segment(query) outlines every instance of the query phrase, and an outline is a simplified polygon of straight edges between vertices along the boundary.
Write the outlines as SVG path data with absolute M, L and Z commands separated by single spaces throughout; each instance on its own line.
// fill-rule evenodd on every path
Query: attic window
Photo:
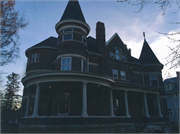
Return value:
M 63 39 L 61 40 L 65 41 L 68 40 L 72 40 L 73 38 L 73 34 L 71 33 L 69 34 L 65 34 L 63 35 Z
M 120 49 L 116 48 L 116 52 L 115 50 L 116 54 L 116 59 L 119 60 L 120 60 Z

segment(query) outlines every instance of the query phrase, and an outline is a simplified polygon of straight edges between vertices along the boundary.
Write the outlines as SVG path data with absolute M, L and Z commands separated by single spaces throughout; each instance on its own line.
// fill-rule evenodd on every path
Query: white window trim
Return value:
M 156 75 L 157 81 L 158 86 L 156 87 L 159 87 L 159 83 L 158 76 L 157 74 L 149 74 L 150 86 L 152 86 L 151 79 L 150 75 L 151 76 L 152 75 Z
M 62 41 L 68 41 L 73 40 L 73 33 L 65 33 L 67 34 L 63 34 L 62 37 Z M 64 36 L 70 34 L 72 35 L 72 39 L 64 40 Z
M 121 80 L 126 80 L 126 72 L 124 71 L 120 71 L 121 76 Z M 122 75 L 121 72 L 124 72 L 125 74 L 125 79 L 122 79 Z
M 67 115 L 69 115 L 70 109 L 70 97 L 69 99 L 69 100 L 68 105 L 69 103 L 68 108 L 68 113 L 60 113 L 59 108 L 60 110 L 60 102 L 61 96 L 60 98 L 61 94 L 60 92 L 59 96 L 58 107 L 58 115 L 64 115 L 62 116 Z M 69 95 L 70 96 L 70 94 L 71 93 L 67 92 Z M 63 93 L 65 93 L 64 91 Z
M 118 79 L 118 70 L 117 69 L 113 69 L 112 71 L 113 77 L 114 79 Z M 114 77 L 114 73 L 115 75 L 114 70 L 117 71 L 117 78 Z
M 71 70 L 72 66 L 71 68 L 72 64 L 72 57 L 64 57 L 62 58 L 61 59 L 61 71 L 71 71 Z M 70 70 L 62 70 L 62 66 L 63 64 L 62 63 L 63 59 L 67 59 L 65 58 L 70 58 Z

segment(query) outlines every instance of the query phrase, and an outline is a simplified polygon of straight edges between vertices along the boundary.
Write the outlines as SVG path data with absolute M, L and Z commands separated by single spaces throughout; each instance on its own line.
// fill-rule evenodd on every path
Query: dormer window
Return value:
M 150 77 L 150 82 L 151 86 L 158 86 L 159 85 L 158 82 L 158 78 L 156 74 L 151 74 Z
M 115 52 L 110 52 L 110 58 L 114 59 L 115 58 L 114 53 Z
M 72 40 L 73 38 L 73 34 L 71 33 L 67 34 L 65 34 L 63 35 L 63 39 L 61 40 L 65 41 L 68 40 Z
M 32 62 L 39 62 L 39 53 L 32 53 L 31 63 Z

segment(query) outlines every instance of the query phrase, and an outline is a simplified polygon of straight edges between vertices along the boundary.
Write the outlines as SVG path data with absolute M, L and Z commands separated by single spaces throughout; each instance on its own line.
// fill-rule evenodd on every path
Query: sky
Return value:
M 166 9 L 166 13 L 163 17 L 161 10 L 160 12 L 158 5 L 151 3 L 144 8 L 141 13 L 136 13 L 141 6 L 130 5 L 136 1 L 131 0 L 131 3 L 125 2 L 121 3 L 116 0 L 79 0 L 80 5 L 84 16 L 86 21 L 90 27 L 90 32 L 88 36 L 96 37 L 95 32 L 96 24 L 99 20 L 105 24 L 106 36 L 106 41 L 108 41 L 116 32 L 122 40 L 127 46 L 129 48 L 131 48 L 131 55 L 136 58 L 139 58 L 144 40 L 143 33 L 144 31 L 146 36 L 146 40 L 157 57 L 162 64 L 166 64 L 167 62 L 165 58 L 172 52 L 167 46 L 174 47 L 178 44 L 173 43 L 165 36 L 157 32 L 168 33 L 180 30 L 179 26 L 174 24 L 170 24 L 169 22 L 180 22 L 180 12 L 175 13 L 178 8 L 174 0 L 172 0 L 171 7 Z M 19 31 L 20 57 L 16 62 L 7 65 L 0 68 L 0 70 L 3 74 L 2 75 L 3 83 L 1 86 L 2 90 L 7 81 L 6 76 L 12 73 L 12 72 L 20 74 L 21 78 L 25 77 L 25 72 L 26 68 L 27 58 L 25 55 L 25 51 L 30 47 L 37 44 L 51 36 L 58 37 L 58 36 L 55 30 L 55 24 L 60 20 L 68 2 L 68 0 L 58 0 L 54 1 L 46 0 L 34 0 L 29 1 L 25 0 L 16 0 L 15 9 L 19 11 L 19 14 L 24 16 L 24 17 L 28 22 L 28 26 L 24 29 Z M 167 78 L 169 73 L 171 77 L 176 77 L 176 71 L 180 71 L 180 68 L 168 70 L 170 66 L 164 66 L 162 73 L 163 79 Z M 23 91 L 23 85 L 21 84 L 21 88 L 18 94 L 22 95 Z

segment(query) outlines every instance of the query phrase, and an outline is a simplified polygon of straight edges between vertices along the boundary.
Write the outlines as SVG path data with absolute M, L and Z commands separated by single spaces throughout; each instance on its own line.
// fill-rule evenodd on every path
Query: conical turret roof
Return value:
M 86 24 L 85 18 L 84 17 L 80 6 L 78 0 L 69 0 L 69 1 L 63 14 L 60 20 L 61 21 L 69 19 L 79 20 L 85 22 Z
M 139 60 L 141 63 L 146 64 L 158 64 L 162 65 L 157 58 L 150 47 L 146 40 L 144 38 L 144 42 L 143 46 Z

